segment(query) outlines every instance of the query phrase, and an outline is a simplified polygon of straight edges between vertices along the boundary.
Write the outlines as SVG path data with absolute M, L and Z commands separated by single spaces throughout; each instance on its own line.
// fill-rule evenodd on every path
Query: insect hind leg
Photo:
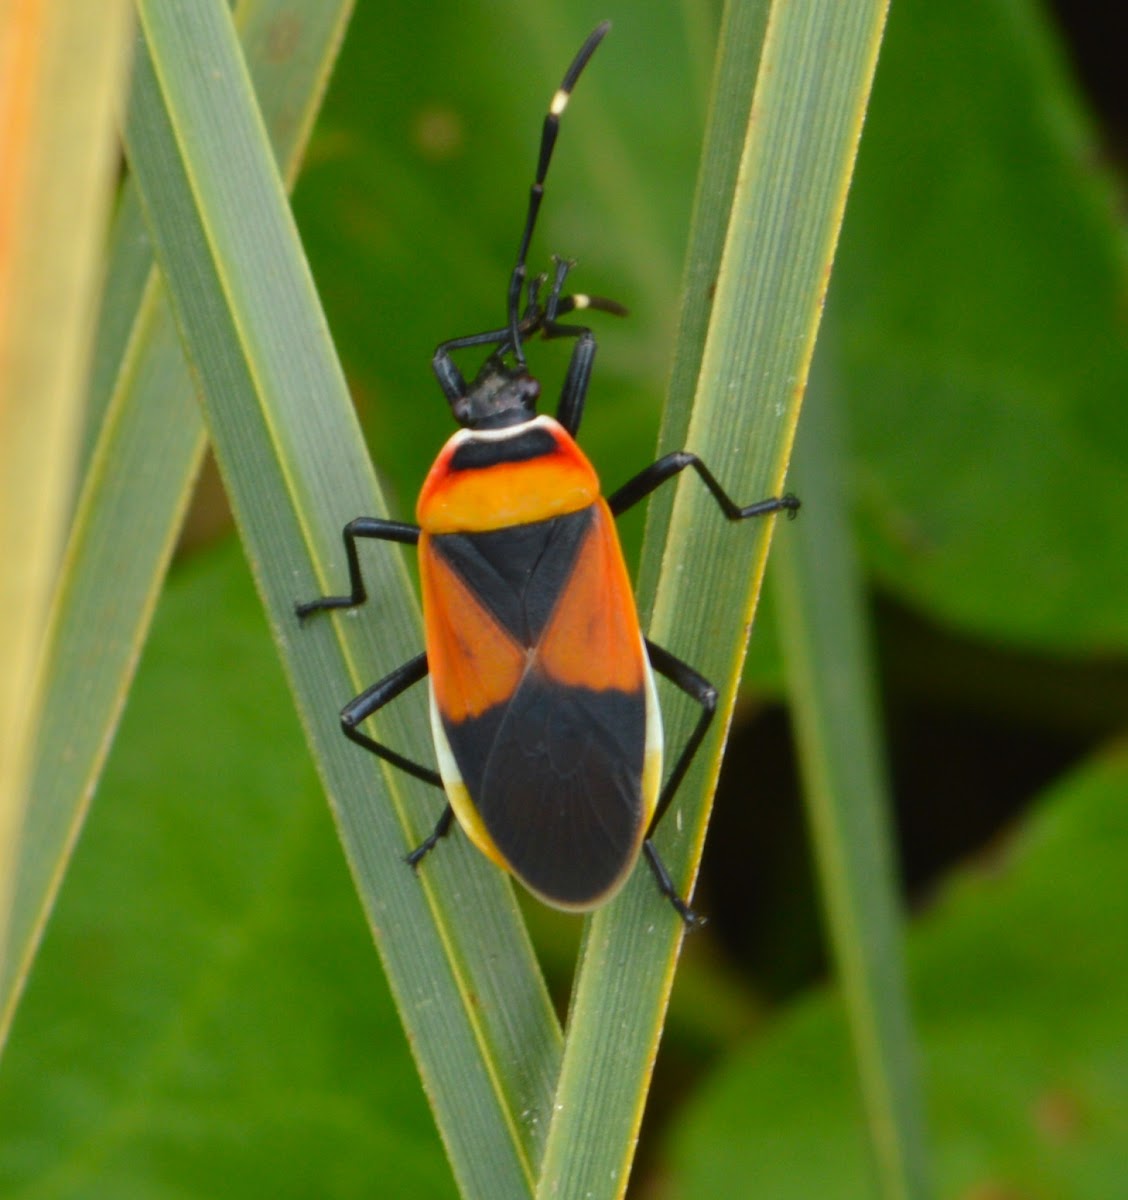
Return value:
M 678 892 L 651 839 L 656 828 L 669 808 L 702 742 L 715 713 L 717 701 L 717 690 L 704 676 L 650 639 L 646 639 L 645 644 L 652 667 L 701 706 L 701 715 L 680 753 L 659 795 L 643 847 L 650 867 L 658 886 L 690 929 L 700 926 L 705 921 L 690 908 Z
M 405 857 L 406 863 L 414 869 L 425 856 L 436 846 L 438 842 L 449 834 L 453 825 L 454 811 L 451 805 L 448 801 L 438 821 L 431 834 L 418 846 Z
M 688 931 L 692 931 L 699 928 L 706 923 L 706 918 L 694 911 L 681 896 L 658 852 L 649 836 L 643 843 L 643 852 L 660 891 L 680 916 Z
M 358 745 L 423 782 L 442 788 L 443 784 L 439 773 L 391 749 L 360 730 L 359 726 L 369 717 L 427 676 L 429 669 L 426 654 L 420 654 L 386 676 L 353 699 L 341 712 L 341 724 L 345 736 Z M 451 831 L 455 812 L 448 801 L 432 833 L 404 858 L 413 870 L 431 849 Z

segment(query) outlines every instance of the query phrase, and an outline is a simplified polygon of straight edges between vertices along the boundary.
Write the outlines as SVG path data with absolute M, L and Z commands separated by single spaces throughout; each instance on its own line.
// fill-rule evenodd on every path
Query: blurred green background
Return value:
M 1128 1011 L 1123 942 L 1128 925 L 1128 753 L 1120 739 L 1128 717 L 1128 364 L 1122 186 L 1124 98 L 1099 70 L 1112 39 L 1097 7 L 1069 6 L 1069 27 L 1033 0 L 901 0 L 892 7 L 814 373 L 844 406 L 852 447 L 852 516 L 870 582 L 910 927 L 911 972 L 940 1196 L 968 1200 L 1128 1197 Z M 249 579 L 206 478 L 195 523 L 171 578 L 122 728 L 0 1070 L 0 1195 L 17 1197 L 452 1196 L 454 1187 L 359 911 Z M 609 488 L 652 459 L 673 332 L 719 6 L 618 1 L 559 5 L 359 3 L 295 198 L 297 217 L 377 465 L 405 518 L 432 457 L 453 426 L 428 365 L 436 341 L 499 323 L 545 105 L 575 45 L 604 16 L 616 26 L 568 111 L 532 260 L 577 257 L 575 286 L 625 302 L 629 319 L 597 318 L 600 349 L 583 438 Z M 712 923 L 687 945 L 631 1191 L 639 1197 L 864 1197 L 872 1194 L 863 1127 L 811 883 L 770 611 L 761 612 L 697 897 Z M 559 1003 L 565 1004 L 579 921 L 528 906 Z M 568 348 L 531 348 L 548 396 L 558 388 Z M 625 524 L 632 558 L 642 531 L 638 515 Z

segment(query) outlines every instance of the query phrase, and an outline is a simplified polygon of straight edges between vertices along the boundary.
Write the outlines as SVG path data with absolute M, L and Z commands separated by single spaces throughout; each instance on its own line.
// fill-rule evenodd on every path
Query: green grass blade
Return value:
M 748 114 L 749 98 L 753 93 L 770 6 L 764 3 L 735 2 L 727 4 L 717 42 L 715 75 L 709 120 L 705 133 L 684 272 L 678 334 L 658 445 L 663 451 L 684 446 L 697 387 L 708 327 L 714 310 L 714 292 L 729 227 Z M 674 502 L 675 488 L 665 486 L 651 497 L 647 514 L 648 548 L 639 566 L 638 597 L 648 626 L 664 558 L 648 546 L 666 535 Z
M 34 750 L 24 844 L 16 878 L 11 927 L 11 952 L 0 975 L 0 1041 L 6 1034 L 114 733 L 203 453 L 205 436 L 194 389 L 155 266 L 135 184 L 125 186 L 110 241 L 110 255 L 92 361 L 87 410 L 87 466 L 49 623 L 44 660 L 43 734 Z M 292 182 L 352 3 L 314 4 L 283 56 L 268 53 L 267 32 L 294 10 L 288 0 L 244 0 L 236 14 L 277 157 Z
M 368 612 L 297 625 L 293 603 L 344 585 L 340 529 L 353 515 L 385 512 L 283 194 L 276 179 L 223 4 L 199 3 L 182 8 L 145 0 L 139 6 L 143 37 L 126 139 L 181 332 L 201 383 L 206 419 L 240 530 L 316 756 L 349 861 L 460 1185 L 467 1196 L 502 1197 L 529 1195 L 559 1059 L 559 1030 L 506 880 L 466 843 L 455 841 L 416 875 L 403 866 L 402 853 L 429 832 L 442 807 L 439 796 L 361 753 L 341 737 L 337 714 L 342 702 L 413 654 L 422 643 L 402 557 L 384 546 L 364 559 L 370 598 Z M 424 696 L 410 694 L 379 724 L 378 733 L 410 755 L 427 758 Z
M 30 795 L 34 742 L 43 723 L 43 648 L 49 606 L 72 499 L 89 344 L 89 313 L 96 295 L 98 254 L 112 197 L 116 116 L 126 77 L 130 21 L 128 6 L 120 0 L 96 11 L 89 6 L 5 5 L 0 12 L 0 314 L 0 603 L 4 616 L 0 636 L 0 946 L 0 972 L 19 951 L 13 932 L 14 884 Z
M 147 285 L 154 266 L 152 253 L 136 187 L 127 179 L 121 190 L 106 252 L 106 264 L 87 387 L 85 420 L 77 474 L 79 479 L 85 480 L 118 385 Z
M 774 567 L 780 625 L 804 779 L 804 790 L 830 932 L 848 1012 L 882 1195 L 892 1200 L 918 1200 L 931 1194 L 924 1142 L 924 1122 L 909 1015 L 897 893 L 888 828 L 889 803 L 872 684 L 875 668 L 865 623 L 861 575 L 844 509 L 844 455 L 833 400 L 815 376 L 794 457 L 792 481 L 806 502 L 802 524 L 780 542 Z
M 742 106 L 715 100 L 709 169 L 736 155 L 720 177 L 734 182 L 725 196 L 709 176 L 700 180 L 696 222 L 726 227 L 719 265 L 691 261 L 682 336 L 691 341 L 702 323 L 692 315 L 715 287 L 712 320 L 701 351 L 692 344 L 679 345 L 675 378 L 683 388 L 695 377 L 696 398 L 690 418 L 683 395 L 674 395 L 661 449 L 684 445 L 700 454 L 741 503 L 780 490 L 821 310 L 884 22 L 885 4 L 879 0 L 846 6 L 834 0 L 778 0 L 768 14 L 754 93 L 745 92 Z M 623 1194 L 681 937 L 679 920 L 656 897 L 652 878 L 641 868 L 616 902 L 593 917 L 573 1001 L 569 1032 L 539 1194 L 549 1198 Z M 771 530 L 728 528 L 698 479 L 680 482 L 665 531 L 660 507 L 652 515 L 644 551 L 643 580 L 660 576 L 649 634 L 712 678 L 721 692 L 718 717 L 680 796 L 656 840 L 673 875 L 684 887 L 697 860 Z M 719 90 L 748 75 L 738 58 L 756 55 L 756 45 L 735 40 L 758 30 L 757 13 L 734 4 L 722 32 Z M 667 744 L 680 745 L 694 716 L 688 703 L 667 704 Z M 690 253 L 709 253 L 710 237 L 694 238 Z M 713 204 L 732 209 L 730 215 L 708 214 Z M 681 364 L 700 357 L 697 373 Z

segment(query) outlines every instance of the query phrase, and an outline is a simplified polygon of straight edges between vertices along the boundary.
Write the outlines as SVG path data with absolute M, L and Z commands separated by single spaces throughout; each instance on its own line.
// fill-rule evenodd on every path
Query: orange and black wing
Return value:
M 586 909 L 605 900 L 620 885 L 634 862 L 656 800 L 661 754 L 660 721 L 630 587 L 610 512 L 601 499 L 583 510 L 550 520 L 490 532 L 425 536 L 420 544 L 428 654 L 432 683 L 434 731 L 444 782 L 460 822 L 482 850 L 521 879 L 536 895 L 559 907 Z

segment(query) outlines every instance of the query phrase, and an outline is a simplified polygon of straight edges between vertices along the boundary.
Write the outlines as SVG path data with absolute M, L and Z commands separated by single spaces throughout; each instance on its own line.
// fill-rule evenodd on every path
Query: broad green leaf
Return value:
M 1031 823 L 989 858 L 964 870 L 914 930 L 910 940 L 913 988 L 930 1103 L 941 1196 L 1012 1196 L 1032 1200 L 1105 1200 L 1123 1191 L 1123 1148 L 1128 1138 L 1128 1018 L 1122 931 L 1128 927 L 1128 896 L 1122 884 L 1128 857 L 1128 754 L 1116 746 L 1045 794 Z M 745 1198 L 748 1179 L 776 1200 L 817 1195 L 828 1200 L 866 1200 L 874 1194 L 841 1007 L 836 997 L 822 994 L 784 1018 L 771 1034 L 726 1062 L 696 1098 L 672 1143 L 675 1197 Z
M 1128 275 L 1118 185 L 1101 166 L 1102 152 L 1067 73 L 1044 7 L 1026 0 L 959 0 L 945 5 L 909 0 L 894 6 L 835 283 L 841 311 L 843 376 L 857 455 L 854 478 L 867 560 L 883 584 L 942 623 L 979 636 L 1050 652 L 1123 652 L 1128 644 L 1128 557 L 1107 550 L 1128 540 L 1128 507 L 1123 502 L 1128 433 L 1122 410 L 1128 383 L 1128 340 L 1123 335 L 1123 301 Z
M 0 1193 L 8 1200 L 162 1200 L 180 1197 L 346 1198 L 367 1195 L 452 1200 L 456 1190 L 356 898 L 246 566 L 233 539 L 171 574 L 94 807 L 47 933 L 0 1074 Z
M 144 38 L 138 57 L 126 142 L 184 342 L 200 381 L 209 430 L 241 533 L 312 744 L 360 894 L 461 1187 L 467 1195 L 520 1196 L 530 1193 L 559 1053 L 559 1030 L 506 881 L 459 839 L 416 874 L 403 866 L 404 852 L 428 834 L 441 808 L 434 794 L 344 741 L 336 715 L 342 702 L 418 651 L 419 632 L 400 555 L 387 546 L 366 557 L 369 612 L 297 625 L 293 603 L 343 586 L 340 528 L 354 515 L 384 511 L 223 5 L 208 3 L 181 10 L 144 2 L 138 7 Z M 423 695 L 408 696 L 378 726 L 380 734 L 418 759 L 427 757 Z

